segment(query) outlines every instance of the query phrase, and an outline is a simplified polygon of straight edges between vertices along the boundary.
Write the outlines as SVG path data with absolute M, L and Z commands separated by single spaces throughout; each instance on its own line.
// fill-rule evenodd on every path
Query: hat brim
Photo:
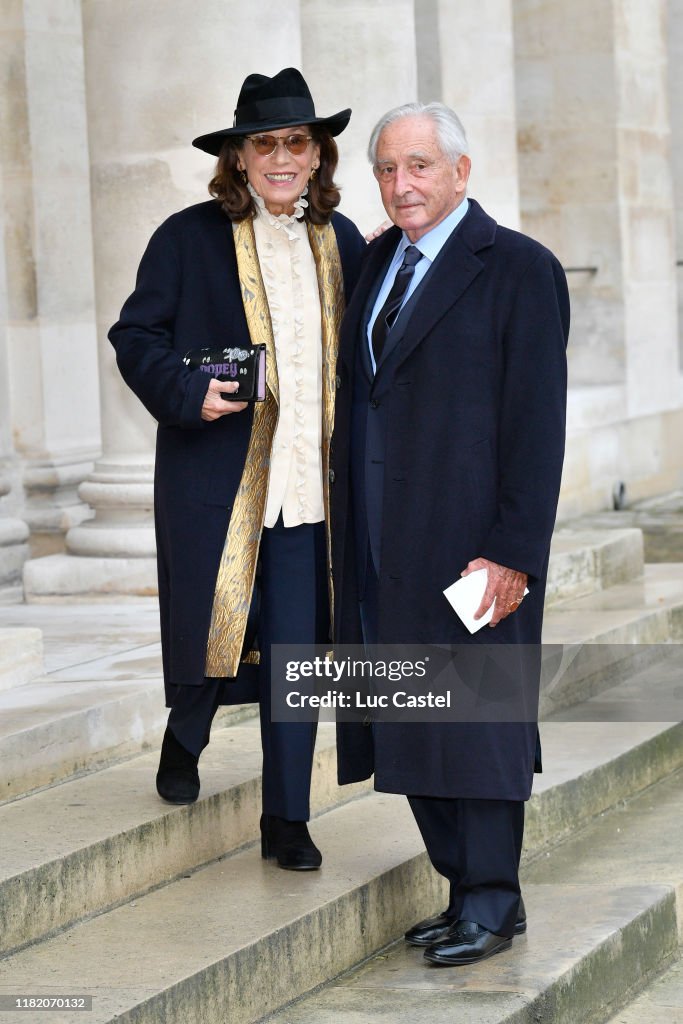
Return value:
M 225 129 L 200 136 L 193 140 L 192 145 L 206 153 L 217 157 L 226 138 L 242 137 L 253 134 L 258 134 L 271 130 L 302 125 L 314 125 L 325 129 L 333 136 L 339 135 L 348 125 L 352 110 L 348 108 L 327 118 L 306 118 L 294 120 L 286 118 L 268 120 Z

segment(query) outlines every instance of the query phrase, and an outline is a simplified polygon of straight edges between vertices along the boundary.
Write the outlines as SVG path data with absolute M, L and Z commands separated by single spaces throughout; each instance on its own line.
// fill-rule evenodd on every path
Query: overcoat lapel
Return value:
M 368 251 L 359 282 L 354 291 L 345 315 L 340 348 L 340 358 L 352 375 L 354 367 L 356 345 L 365 342 L 367 324 L 388 266 L 400 239 L 400 231 L 395 227 L 385 232 Z M 371 366 L 366 344 L 362 363 L 371 377 Z
M 381 374 L 382 365 L 393 351 L 398 358 L 390 360 L 394 369 L 404 361 L 463 294 L 485 266 L 476 253 L 494 244 L 496 223 L 474 200 L 469 199 L 470 207 L 460 226 L 446 242 L 433 265 L 399 316 L 387 340 L 387 345 L 378 369 L 375 388 L 390 386 L 392 374 Z M 356 344 L 364 343 L 367 322 L 388 266 L 400 238 L 400 230 L 394 227 L 381 236 L 369 251 L 358 286 L 355 290 L 344 321 L 340 355 L 349 372 L 353 373 Z M 415 314 L 419 304 L 419 315 Z
M 433 265 L 409 301 L 409 307 L 402 311 L 388 340 L 390 351 L 397 349 L 396 366 L 400 365 L 460 298 L 485 266 L 476 253 L 493 244 L 497 223 L 486 214 L 476 202 L 470 199 L 470 208 L 459 229 L 454 232 L 443 247 Z M 415 314 L 419 304 L 419 316 Z

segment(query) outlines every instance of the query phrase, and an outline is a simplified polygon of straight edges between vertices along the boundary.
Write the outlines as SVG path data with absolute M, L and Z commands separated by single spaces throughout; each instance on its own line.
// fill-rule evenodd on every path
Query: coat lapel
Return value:
M 485 266 L 477 253 L 493 244 L 497 223 L 484 212 L 477 202 L 470 198 L 470 208 L 459 229 L 454 232 L 443 247 L 434 263 L 396 322 L 394 330 L 396 337 L 390 337 L 390 350 L 397 350 L 398 360 L 395 365 L 402 363 L 448 311 L 460 298 Z
M 372 244 L 368 251 L 360 278 L 354 291 L 344 319 L 340 344 L 340 357 L 351 374 L 354 368 L 356 344 L 364 344 L 362 363 L 368 376 L 372 376 L 371 365 L 365 342 L 367 324 L 388 266 L 400 238 L 400 231 L 396 228 L 391 228 Z

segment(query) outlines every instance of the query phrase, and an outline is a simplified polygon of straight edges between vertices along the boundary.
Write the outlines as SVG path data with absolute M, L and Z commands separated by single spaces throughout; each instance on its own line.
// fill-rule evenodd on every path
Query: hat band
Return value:
M 279 120 L 291 120 L 293 124 L 303 119 L 315 118 L 315 108 L 309 99 L 297 97 L 284 97 L 279 99 L 265 100 L 240 106 L 235 110 L 234 127 L 238 127 L 242 124 L 248 124 L 277 118 Z

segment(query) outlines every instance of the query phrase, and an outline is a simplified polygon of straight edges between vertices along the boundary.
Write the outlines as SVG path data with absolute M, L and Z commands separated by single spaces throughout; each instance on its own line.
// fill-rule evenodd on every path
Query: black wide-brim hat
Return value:
M 301 73 L 296 68 L 285 68 L 271 78 L 257 74 L 250 74 L 244 81 L 239 96 L 232 127 L 206 134 L 193 140 L 192 146 L 217 157 L 226 138 L 248 135 L 285 127 L 303 125 L 316 125 L 327 130 L 333 137 L 339 134 L 347 127 L 351 114 L 351 109 L 345 109 L 329 117 L 317 117 L 309 88 Z

